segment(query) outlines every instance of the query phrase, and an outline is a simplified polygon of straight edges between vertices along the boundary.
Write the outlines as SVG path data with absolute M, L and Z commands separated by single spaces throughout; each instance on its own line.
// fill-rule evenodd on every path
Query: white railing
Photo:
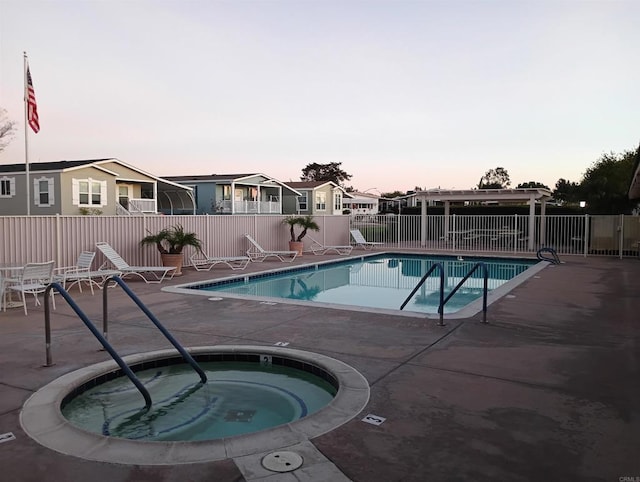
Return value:
M 421 215 L 378 215 L 374 216 L 352 216 L 350 223 L 351 227 L 359 229 L 368 241 L 385 243 L 385 247 L 394 247 L 465 252 L 535 253 L 542 246 L 552 247 L 560 254 L 638 256 L 640 248 L 640 216 L 618 215 L 603 216 L 593 215 L 536 215 L 532 221 L 528 215 L 451 215 L 448 219 L 443 215 L 427 215 L 423 224 Z
M 224 214 L 250 214 L 281 214 L 281 205 L 279 202 L 271 201 L 228 201 L 219 201 L 216 206 L 217 213 Z M 232 209 L 232 204 L 233 206 L 233 212 Z
M 129 211 L 132 213 L 149 213 L 153 214 L 157 213 L 157 207 L 156 200 L 154 199 L 130 198 L 128 201 Z

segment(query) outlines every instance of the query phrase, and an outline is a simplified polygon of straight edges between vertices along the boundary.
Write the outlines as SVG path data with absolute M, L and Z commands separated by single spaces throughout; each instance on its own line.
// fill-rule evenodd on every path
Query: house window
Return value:
M 303 192 L 303 194 L 297 198 L 298 202 L 298 210 L 303 211 L 309 210 L 308 209 L 308 194 L 307 192 Z
M 319 211 L 325 211 L 326 209 L 326 193 L 324 192 L 318 192 L 316 195 L 316 210 Z
M 73 191 L 72 196 L 74 205 L 85 207 L 104 207 L 107 203 L 107 197 L 106 193 L 107 185 L 107 181 L 100 181 L 89 179 L 73 179 L 72 182 Z
M 0 178 L 0 197 L 4 198 L 13 197 L 15 194 L 15 178 L 10 178 L 5 176 Z
M 340 192 L 336 192 L 335 194 L 334 192 L 334 211 L 341 211 L 342 209 L 342 196 Z
M 42 177 L 34 179 L 34 204 L 39 207 L 48 207 L 53 206 L 55 202 L 54 193 L 54 182 L 53 178 Z
M 222 188 L 222 199 L 225 200 L 231 200 L 231 185 L 223 185 Z

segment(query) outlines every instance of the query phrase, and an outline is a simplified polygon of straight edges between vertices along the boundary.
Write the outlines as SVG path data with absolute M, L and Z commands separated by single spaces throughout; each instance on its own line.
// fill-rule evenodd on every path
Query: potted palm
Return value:
M 290 233 L 289 250 L 294 251 L 298 251 L 298 255 L 302 256 L 303 246 L 304 246 L 302 240 L 306 235 L 309 229 L 316 231 L 320 228 L 311 215 L 307 215 L 305 216 L 289 216 L 283 219 L 283 224 L 289 225 Z M 300 228 L 300 232 L 296 235 L 296 227 Z
M 155 245 L 160 253 L 162 260 L 164 266 L 175 266 L 176 270 L 175 275 L 182 275 L 183 256 L 182 252 L 185 246 L 191 246 L 200 251 L 202 250 L 202 244 L 196 234 L 191 232 L 185 232 L 183 226 L 179 224 L 168 228 L 164 228 L 155 234 L 149 234 L 140 241 L 141 246 L 151 245 Z

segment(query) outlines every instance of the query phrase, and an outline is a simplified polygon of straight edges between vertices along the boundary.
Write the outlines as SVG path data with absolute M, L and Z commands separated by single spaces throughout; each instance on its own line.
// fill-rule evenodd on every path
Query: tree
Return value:
M 509 187 L 511 183 L 508 172 L 503 167 L 497 167 L 497 168 L 488 170 L 481 178 L 478 185 L 478 189 L 504 189 Z
M 352 176 L 341 169 L 341 163 L 337 162 L 331 162 L 333 163 L 324 164 L 312 163 L 307 165 L 302 171 L 302 175 L 300 179 L 303 181 L 331 181 L 341 186 L 344 181 L 350 180 Z
M 555 188 L 552 192 L 554 200 L 562 204 L 573 205 L 577 205 L 580 200 L 580 186 L 578 183 L 569 181 L 561 178 L 556 183 Z
M 517 189 L 524 188 L 543 188 L 549 190 L 550 190 L 548 186 L 540 182 L 534 181 L 529 181 L 527 182 L 521 183 L 516 186 Z
M 7 117 L 7 113 L 5 109 L 0 108 L 0 152 L 10 143 L 13 138 L 16 126 L 14 121 L 12 121 Z
M 614 153 L 604 154 L 584 173 L 580 186 L 580 192 L 587 204 L 588 212 L 598 214 L 630 214 L 637 203 L 628 199 L 629 183 L 634 171 L 635 161 L 640 154 L 640 146 L 634 151 L 627 151 L 619 155 Z
M 392 199 L 398 197 L 405 196 L 406 194 L 406 192 L 402 191 L 397 191 L 396 189 L 396 191 L 385 193 L 381 193 L 381 197 L 389 199 Z

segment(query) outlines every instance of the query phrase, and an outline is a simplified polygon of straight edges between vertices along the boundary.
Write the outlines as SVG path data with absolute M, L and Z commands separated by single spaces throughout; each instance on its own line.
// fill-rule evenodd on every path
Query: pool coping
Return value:
M 440 319 L 438 314 L 412 311 L 405 311 L 380 308 L 370 308 L 353 305 L 340 304 L 250 295 L 243 295 L 232 293 L 198 290 L 186 287 L 206 284 L 206 280 L 164 287 L 161 290 L 166 292 L 199 296 L 207 296 L 212 301 L 218 301 L 226 298 L 252 301 L 267 303 L 271 305 L 278 304 L 325 308 L 368 313 L 384 314 L 414 318 Z M 299 271 L 315 265 L 321 266 L 344 263 L 356 259 L 362 259 L 387 255 L 449 257 L 455 257 L 460 255 L 450 255 L 439 253 L 412 253 L 389 251 L 378 251 L 371 253 L 346 256 L 341 259 L 313 262 L 292 267 L 288 266 L 276 268 L 249 274 L 235 274 L 230 276 L 214 279 L 216 283 L 236 280 L 257 275 L 275 275 L 292 271 Z M 528 279 L 538 274 L 542 269 L 554 265 L 547 261 L 542 260 L 532 265 L 526 270 L 500 286 L 488 292 L 487 299 L 487 307 Z M 444 314 L 444 318 L 453 320 L 469 318 L 482 311 L 483 299 L 480 297 L 455 312 Z M 528 260 L 535 261 L 535 258 L 519 256 L 508 256 L 504 254 L 499 256 L 487 256 L 469 255 L 468 258 Z
M 136 441 L 105 436 L 80 429 L 67 420 L 61 413 L 61 404 L 66 395 L 88 381 L 108 372 L 118 370 L 118 365 L 112 360 L 99 363 L 68 373 L 49 383 L 36 392 L 25 402 L 20 413 L 20 423 L 24 431 L 37 442 L 54 451 L 88 460 L 124 464 L 147 465 L 168 465 L 207 462 L 255 454 L 296 444 L 322 435 L 348 422 L 360 413 L 369 401 L 369 385 L 365 377 L 353 368 L 339 360 L 312 352 L 279 347 L 246 345 L 222 345 L 186 348 L 191 355 L 206 354 L 233 354 L 268 355 L 290 358 L 318 366 L 333 375 L 339 383 L 338 392 L 332 401 L 322 409 L 304 418 L 263 431 L 208 441 L 183 442 Z M 174 356 L 178 351 L 169 349 L 130 355 L 122 358 L 128 366 Z

